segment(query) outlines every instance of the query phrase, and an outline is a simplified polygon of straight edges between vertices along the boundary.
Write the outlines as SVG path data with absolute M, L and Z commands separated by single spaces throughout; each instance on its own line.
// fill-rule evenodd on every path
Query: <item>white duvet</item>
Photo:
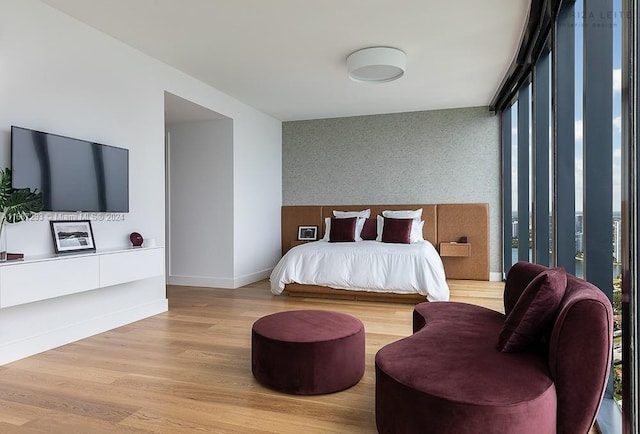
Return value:
M 429 301 L 445 301 L 449 299 L 449 291 L 441 258 L 431 243 L 427 241 L 409 244 L 396 244 L 373 241 L 365 241 L 346 243 L 330 243 L 326 241 L 318 241 L 295 246 L 283 256 L 270 275 L 271 293 L 281 294 L 286 284 L 291 283 L 318 285 L 339 289 L 355 289 L 379 292 L 389 292 L 407 294 L 418 293 L 426 296 Z

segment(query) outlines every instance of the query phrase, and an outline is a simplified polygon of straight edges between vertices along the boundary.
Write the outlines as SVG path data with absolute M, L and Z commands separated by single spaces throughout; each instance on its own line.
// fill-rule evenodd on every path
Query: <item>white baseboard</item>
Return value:
M 503 280 L 501 272 L 490 272 L 490 281 L 495 282 L 501 281 Z
M 229 289 L 233 289 L 234 280 L 229 278 L 216 278 L 212 277 L 190 276 L 179 276 L 171 275 L 167 277 L 167 283 L 171 285 L 205 287 L 209 287 Z
M 233 287 L 237 288 L 259 281 L 264 279 L 268 279 L 273 269 L 267 269 L 239 277 L 234 278 L 235 286 Z
M 85 321 L 50 330 L 41 334 L 10 342 L 0 347 L 0 365 L 2 365 L 64 345 L 146 318 L 168 311 L 168 302 L 166 298 L 131 308 L 111 313 Z
M 230 289 L 234 289 L 268 278 L 271 273 L 272 269 L 269 269 L 234 278 L 223 278 L 196 276 L 181 276 L 171 275 L 167 277 L 167 283 L 172 285 L 204 287 Z

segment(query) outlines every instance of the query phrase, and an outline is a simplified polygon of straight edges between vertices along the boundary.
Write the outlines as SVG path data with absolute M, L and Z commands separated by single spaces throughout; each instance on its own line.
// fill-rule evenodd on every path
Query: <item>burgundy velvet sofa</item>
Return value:
M 479 306 L 453 302 L 422 303 L 415 306 L 413 321 L 414 334 L 384 347 L 376 354 L 376 422 L 379 433 L 516 433 L 520 434 L 573 433 L 586 434 L 592 425 L 602 400 L 610 370 L 613 338 L 612 308 L 608 298 L 596 287 L 571 275 L 564 277 L 566 283 L 552 312 L 548 312 L 547 324 L 540 337 L 526 342 L 525 347 L 512 352 L 504 352 L 500 345 L 509 321 L 526 301 L 520 301 L 533 293 L 531 289 L 544 273 L 547 278 L 554 270 L 521 261 L 513 266 L 507 276 L 504 295 L 505 315 Z

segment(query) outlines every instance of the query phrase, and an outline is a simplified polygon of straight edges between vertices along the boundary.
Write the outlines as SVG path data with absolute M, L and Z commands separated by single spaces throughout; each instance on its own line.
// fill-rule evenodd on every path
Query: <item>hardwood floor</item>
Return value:
M 168 286 L 169 312 L 0 367 L 0 432 L 5 433 L 234 433 L 375 433 L 374 406 L 374 356 L 379 348 L 411 333 L 411 305 L 403 304 L 296 298 L 270 295 L 267 280 L 235 290 Z M 363 320 L 366 331 L 366 372 L 359 384 L 343 392 L 327 395 L 305 397 L 286 395 L 264 388 L 255 381 L 251 373 L 250 354 L 250 329 L 255 320 L 270 313 L 301 308 L 330 309 L 351 314 Z M 503 283 L 451 281 L 452 300 L 470 302 L 501 310 Z

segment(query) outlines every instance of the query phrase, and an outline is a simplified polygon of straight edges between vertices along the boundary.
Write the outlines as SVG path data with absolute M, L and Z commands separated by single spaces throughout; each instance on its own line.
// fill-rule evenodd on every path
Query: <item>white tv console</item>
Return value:
M 0 264 L 0 308 L 4 308 L 47 299 L 139 280 L 164 274 L 164 248 L 146 248 L 142 247 L 119 250 L 100 250 L 86 254 L 66 255 L 50 255 L 28 258 L 22 261 L 10 261 Z
M 107 250 L 71 255 L 48 255 L 27 257 L 23 260 L 0 263 L 0 329 L 11 332 L 0 334 L 0 365 L 153 315 L 167 310 L 164 271 L 164 247 L 138 247 Z

